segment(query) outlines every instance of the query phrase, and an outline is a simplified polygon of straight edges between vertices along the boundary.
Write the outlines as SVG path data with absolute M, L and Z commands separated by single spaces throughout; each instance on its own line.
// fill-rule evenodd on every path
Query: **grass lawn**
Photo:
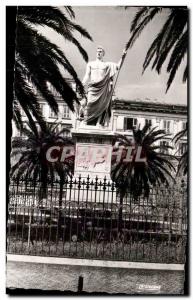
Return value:
M 124 242 L 120 240 L 113 240 L 111 243 L 107 241 L 98 241 L 94 240 L 90 241 L 77 241 L 76 236 L 72 237 L 72 241 L 67 241 L 63 242 L 62 240 L 54 241 L 43 241 L 39 240 L 31 242 L 23 241 L 14 237 L 10 237 L 7 246 L 8 253 L 25 254 L 33 255 L 52 256 L 63 257 L 84 258 L 103 259 L 112 260 L 135 261 L 166 263 L 183 263 L 185 258 L 185 242 L 181 237 L 177 243 L 173 241 L 157 241 L 153 238 L 151 241 L 143 240 L 134 240 L 130 239 L 130 241 Z

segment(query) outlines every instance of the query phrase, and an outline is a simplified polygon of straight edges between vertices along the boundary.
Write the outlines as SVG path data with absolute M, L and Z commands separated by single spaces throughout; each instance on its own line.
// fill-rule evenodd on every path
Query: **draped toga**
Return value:
M 111 83 L 114 75 L 116 74 L 117 70 L 117 64 L 112 62 L 107 62 L 105 63 L 106 67 L 104 72 L 104 76 L 98 81 L 94 81 L 96 82 L 91 81 L 88 85 L 88 95 L 87 114 L 85 117 L 87 124 L 91 122 L 96 124 L 97 122 L 104 126 L 105 122 L 106 121 L 110 119 L 111 115 L 111 105 L 112 91 L 112 87 Z

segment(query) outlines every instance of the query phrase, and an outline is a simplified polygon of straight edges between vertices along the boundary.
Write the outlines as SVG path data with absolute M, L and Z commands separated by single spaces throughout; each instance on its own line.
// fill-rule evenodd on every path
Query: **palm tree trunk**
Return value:
M 47 188 L 45 183 L 41 181 L 40 185 L 39 198 L 41 200 L 45 198 L 46 198 L 47 194 L 46 188 Z
M 48 170 L 44 168 L 42 168 L 40 172 L 40 179 L 39 194 L 39 199 L 40 201 L 45 198 L 47 197 L 47 188 L 48 174 Z

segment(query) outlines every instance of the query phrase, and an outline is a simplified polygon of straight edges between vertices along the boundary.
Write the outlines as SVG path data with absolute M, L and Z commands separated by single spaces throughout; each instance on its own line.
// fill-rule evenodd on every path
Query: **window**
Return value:
M 179 143 L 179 154 L 180 156 L 184 154 L 187 149 L 187 143 Z
M 137 119 L 135 118 L 124 118 L 124 130 L 130 130 L 134 129 L 137 125 Z
M 163 127 L 166 133 L 170 133 L 170 123 L 172 122 L 165 120 L 164 119 Z
M 55 133 L 55 134 L 59 133 L 60 129 L 60 125 L 56 122 L 51 122 L 53 123 L 49 122 L 48 125 L 49 123 L 49 129 L 50 127 L 51 131 Z
M 71 133 L 70 130 L 67 130 L 71 128 L 69 128 L 65 125 L 62 125 L 61 128 L 61 130 L 65 129 L 64 130 L 61 134 L 61 136 L 66 137 L 71 137 Z
M 71 83 L 71 88 L 74 89 L 72 90 L 76 92 L 76 83 Z
M 52 118 L 57 118 L 57 114 L 50 108 L 49 113 L 49 117 Z
M 21 116 L 24 117 L 26 117 L 26 115 L 23 109 L 21 107 L 20 113 L 21 111 Z
M 19 132 L 19 136 L 21 137 L 25 137 L 26 136 L 24 132 L 22 130 L 20 131 Z M 24 129 L 28 129 L 28 127 L 26 123 L 23 123 L 23 127 Z
M 64 118 L 69 119 L 70 117 L 70 111 L 67 105 L 63 105 L 63 113 L 62 118 Z
M 145 119 L 145 125 L 153 126 L 152 125 L 152 120 L 150 119 Z
M 39 105 L 42 116 L 44 116 L 44 104 L 40 103 Z
M 59 126 L 60 125 L 54 127 L 54 133 L 57 134 L 61 131 L 60 130 Z
M 169 153 L 169 149 L 167 147 L 169 146 L 169 142 L 167 141 L 160 141 L 160 151 L 161 153 L 168 154 Z
M 187 125 L 187 122 L 182 122 L 182 130 L 185 130 Z
M 186 130 L 187 128 L 187 122 L 182 122 L 182 130 Z M 187 136 L 187 130 L 184 135 L 185 136 Z

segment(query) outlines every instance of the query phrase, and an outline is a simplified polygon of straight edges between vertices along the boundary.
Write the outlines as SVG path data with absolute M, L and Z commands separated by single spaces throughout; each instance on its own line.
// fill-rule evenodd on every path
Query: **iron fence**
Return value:
M 134 199 L 130 193 L 126 193 L 123 199 L 120 199 L 120 195 L 114 183 L 104 180 L 85 178 L 67 179 L 63 182 L 57 181 L 48 181 L 46 188 L 41 182 L 28 179 L 17 180 L 13 178 L 10 185 L 10 197 L 8 207 L 7 236 L 7 249 L 8 253 L 50 256 L 70 257 L 96 259 L 169 263 L 184 263 L 187 231 L 187 192 L 185 186 L 157 187 L 151 188 L 148 199 L 141 196 Z

